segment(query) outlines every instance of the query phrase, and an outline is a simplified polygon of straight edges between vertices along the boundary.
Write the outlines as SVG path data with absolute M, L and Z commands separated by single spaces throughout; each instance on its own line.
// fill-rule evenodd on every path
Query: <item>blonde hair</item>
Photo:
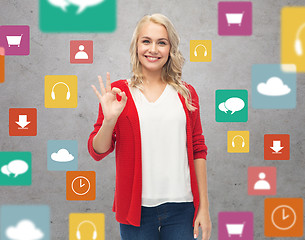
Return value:
M 182 72 L 182 68 L 184 61 L 184 59 L 180 51 L 178 46 L 180 41 L 179 37 L 172 23 L 168 18 L 161 14 L 145 15 L 138 23 L 134 31 L 130 47 L 130 51 L 132 70 L 132 75 L 131 79 L 130 86 L 142 89 L 139 85 L 143 83 L 143 77 L 141 63 L 140 63 L 137 52 L 137 46 L 139 34 L 142 27 L 145 23 L 150 22 L 164 26 L 166 29 L 168 34 L 170 45 L 170 51 L 168 59 L 165 65 L 163 66 L 161 76 L 162 81 L 166 82 L 171 85 L 184 97 L 186 105 L 189 111 L 193 111 L 197 108 L 192 105 L 191 96 L 190 92 L 181 79 Z

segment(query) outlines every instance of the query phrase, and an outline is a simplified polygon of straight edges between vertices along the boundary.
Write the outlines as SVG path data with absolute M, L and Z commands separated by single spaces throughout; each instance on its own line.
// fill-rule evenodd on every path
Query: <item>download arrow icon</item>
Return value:
M 19 120 L 20 121 L 16 122 L 21 128 L 17 128 L 20 129 L 27 129 L 29 128 L 25 128 L 30 122 L 27 121 L 27 115 L 19 115 Z
M 273 145 L 274 146 L 270 147 L 274 152 L 271 153 L 276 154 L 281 154 L 281 152 L 279 152 L 280 150 L 284 148 L 285 147 L 281 147 L 281 141 L 273 141 Z

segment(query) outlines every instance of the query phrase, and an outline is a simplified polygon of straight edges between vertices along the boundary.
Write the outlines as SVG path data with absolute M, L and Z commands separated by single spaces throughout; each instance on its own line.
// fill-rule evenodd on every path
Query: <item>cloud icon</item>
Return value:
M 57 162 L 68 162 L 73 160 L 74 158 L 74 156 L 73 155 L 69 153 L 69 151 L 65 149 L 60 149 L 56 154 L 55 152 L 51 154 L 51 159 Z
M 258 84 L 257 86 L 257 90 L 260 94 L 270 96 L 282 96 L 290 93 L 291 91 L 292 90 L 288 87 L 290 86 L 285 85 L 281 79 L 277 77 L 272 77 L 268 79 L 266 83 L 263 82 Z
M 40 229 L 36 228 L 35 224 L 32 221 L 25 219 L 18 222 L 16 227 L 12 226 L 8 227 L 6 230 L 6 235 L 9 239 L 14 240 L 39 240 L 43 238 L 44 236 L 44 234 Z

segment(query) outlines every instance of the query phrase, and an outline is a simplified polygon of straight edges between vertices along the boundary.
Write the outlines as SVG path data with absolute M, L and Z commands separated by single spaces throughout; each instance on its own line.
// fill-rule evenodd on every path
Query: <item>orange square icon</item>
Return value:
M 95 200 L 96 196 L 96 175 L 94 171 L 67 171 L 66 174 L 66 199 L 69 200 Z
M 264 137 L 264 159 L 267 160 L 289 160 L 290 158 L 290 138 L 289 134 L 265 134 Z
M 264 223 L 265 229 L 265 236 L 270 237 L 299 237 L 303 236 L 303 198 L 270 198 L 265 200 L 265 213 L 264 217 L 265 225 Z
M 37 134 L 37 109 L 35 108 L 10 108 L 9 111 L 9 135 L 12 136 L 36 136 Z

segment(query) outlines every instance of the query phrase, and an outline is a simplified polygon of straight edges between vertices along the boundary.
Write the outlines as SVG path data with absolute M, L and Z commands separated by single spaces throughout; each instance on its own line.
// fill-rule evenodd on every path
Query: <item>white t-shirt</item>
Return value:
M 168 84 L 158 99 L 154 102 L 149 102 L 141 91 L 136 88 L 129 88 L 135 103 L 138 112 L 140 125 L 142 153 L 142 206 L 147 206 L 151 207 L 159 205 L 166 202 L 193 202 L 193 197 L 190 182 L 190 172 L 188 162 L 186 139 L 186 118 L 182 103 L 175 88 Z

